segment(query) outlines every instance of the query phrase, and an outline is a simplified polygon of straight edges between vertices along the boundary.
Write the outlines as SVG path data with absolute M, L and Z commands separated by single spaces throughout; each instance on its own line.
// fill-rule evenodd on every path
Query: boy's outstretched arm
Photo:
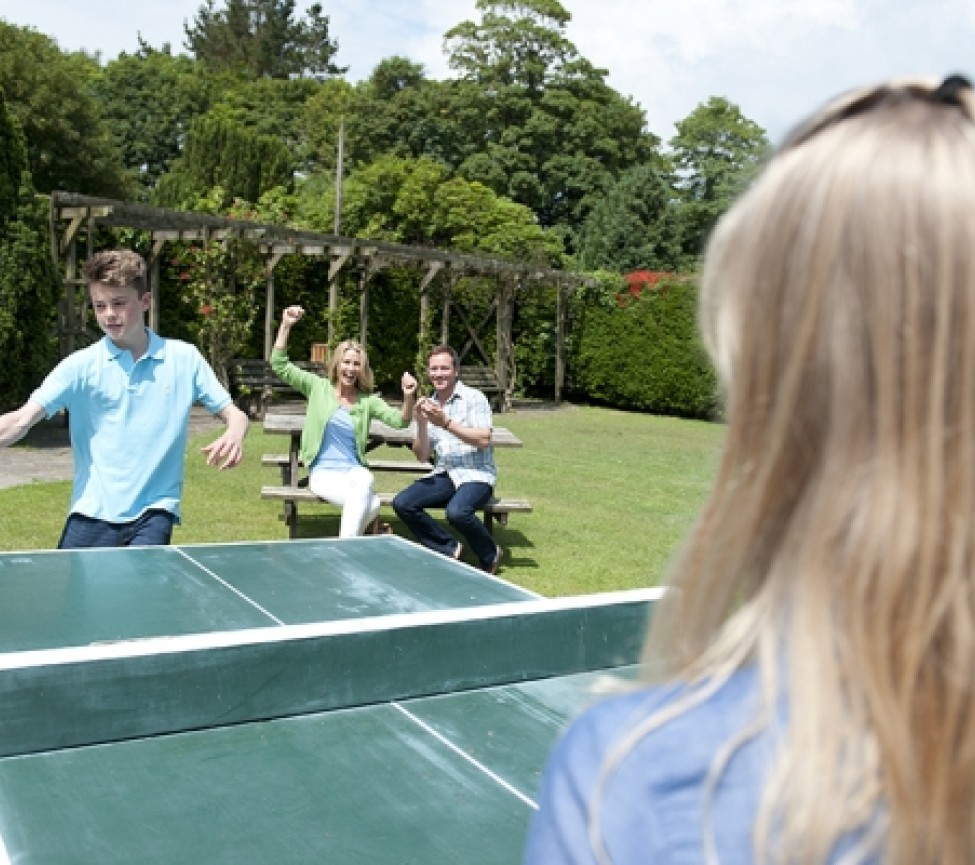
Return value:
M 207 456 L 207 465 L 219 465 L 220 469 L 231 468 L 237 465 L 243 457 L 243 441 L 249 425 L 249 421 L 247 415 L 231 403 L 226 406 L 216 414 L 228 425 L 223 434 L 202 450 Z
M 45 410 L 40 404 L 29 399 L 24 405 L 17 409 L 0 416 L 0 447 L 6 447 L 18 441 L 25 436 L 28 431 L 45 416 Z

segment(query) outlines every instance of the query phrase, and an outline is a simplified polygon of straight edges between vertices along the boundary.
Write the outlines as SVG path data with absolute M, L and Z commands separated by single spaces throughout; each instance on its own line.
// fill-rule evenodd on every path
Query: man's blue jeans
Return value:
M 60 549 L 75 549 L 101 547 L 144 546 L 169 545 L 175 520 L 174 515 L 164 510 L 156 509 L 147 511 L 135 520 L 127 523 L 112 523 L 73 513 L 67 519 L 58 547 Z
M 426 508 L 446 506 L 447 521 L 457 530 L 484 568 L 491 567 L 497 555 L 497 545 L 476 513 L 492 498 L 493 486 L 482 482 L 467 482 L 456 487 L 447 473 L 439 472 L 419 479 L 398 494 L 393 501 L 393 508 L 398 516 L 421 544 L 444 555 L 453 556 L 457 548 L 457 541 L 443 526 L 426 513 Z

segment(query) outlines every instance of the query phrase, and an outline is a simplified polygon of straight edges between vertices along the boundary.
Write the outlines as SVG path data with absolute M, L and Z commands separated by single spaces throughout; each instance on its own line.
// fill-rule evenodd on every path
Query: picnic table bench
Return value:
M 297 505 L 301 503 L 306 504 L 330 505 L 313 493 L 308 487 L 263 485 L 261 492 L 262 498 L 281 500 L 285 502 L 286 508 L 282 517 L 289 529 L 289 539 L 297 536 Z M 532 513 L 532 507 L 527 500 L 502 499 L 494 497 L 481 509 L 485 526 L 492 535 L 495 523 L 502 526 L 507 524 L 508 515 L 512 513 Z M 379 498 L 381 507 L 390 507 L 396 494 L 392 492 L 381 492 L 376 494 Z M 370 533 L 375 533 L 376 529 L 374 524 Z
M 486 397 L 494 410 L 499 411 L 504 411 L 504 393 L 501 387 L 494 368 L 487 366 L 462 365 L 459 370 L 459 379 L 466 385 L 481 391 Z
M 290 539 L 297 535 L 298 504 L 329 505 L 312 492 L 299 478 L 301 465 L 300 454 L 300 439 L 305 415 L 293 413 L 267 413 L 264 418 L 264 431 L 269 434 L 289 435 L 290 445 L 288 454 L 266 454 L 262 456 L 262 465 L 280 468 L 281 482 L 276 485 L 262 485 L 261 498 L 283 501 L 282 519 L 288 527 Z M 506 525 L 509 513 L 532 513 L 531 503 L 522 499 L 504 499 L 495 497 L 487 503 L 482 512 L 486 528 L 493 533 L 494 525 Z M 384 444 L 396 447 L 411 446 L 415 433 L 415 424 L 400 430 L 374 420 L 371 425 L 367 453 Z M 388 460 L 378 459 L 369 461 L 371 469 L 376 472 L 393 472 L 401 474 L 422 474 L 432 470 L 432 465 L 414 460 Z M 492 432 L 493 447 L 522 447 L 521 441 L 507 428 L 495 427 Z M 390 507 L 395 493 L 377 493 L 382 507 Z
M 231 391 L 235 404 L 253 418 L 263 418 L 276 397 L 300 398 L 301 394 L 283 381 L 274 373 L 268 360 L 239 358 L 233 360 L 229 368 Z M 292 363 L 302 369 L 321 375 L 326 375 L 326 363 L 318 361 L 293 360 Z

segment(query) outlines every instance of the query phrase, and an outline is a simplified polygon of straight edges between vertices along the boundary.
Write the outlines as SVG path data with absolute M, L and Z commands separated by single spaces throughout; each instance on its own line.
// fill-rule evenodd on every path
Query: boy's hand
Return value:
M 218 465 L 221 470 L 233 467 L 240 463 L 243 455 L 243 446 L 241 441 L 228 430 L 209 445 L 200 449 L 207 457 L 207 465 Z

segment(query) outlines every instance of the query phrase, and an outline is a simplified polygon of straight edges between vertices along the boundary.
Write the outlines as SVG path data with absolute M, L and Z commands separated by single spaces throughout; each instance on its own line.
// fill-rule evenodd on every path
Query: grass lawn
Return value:
M 661 582 L 673 553 L 701 505 L 715 470 L 724 427 L 714 424 L 585 407 L 567 407 L 557 410 L 526 410 L 495 416 L 496 424 L 510 428 L 524 443 L 523 449 L 497 449 L 495 454 L 499 469 L 498 495 L 530 500 L 535 512 L 529 515 L 512 514 L 508 527 L 495 530 L 497 541 L 508 550 L 501 577 L 549 596 L 648 586 Z M 248 434 L 244 463 L 233 471 L 219 472 L 205 466 L 197 450 L 215 436 L 210 432 L 190 442 L 183 506 L 183 523 L 174 534 L 174 543 L 286 539 L 280 503 L 260 499 L 260 485 L 278 482 L 277 470 L 260 466 L 263 452 L 282 452 L 283 438 L 266 436 L 256 422 Z M 0 550 L 27 550 L 54 546 L 60 534 L 70 491 L 69 482 L 31 484 L 0 491 Z M 306 506 L 298 522 L 302 537 L 337 535 L 338 508 Z M 408 476 L 379 473 L 376 485 L 381 490 L 395 490 L 407 482 Z M 408 534 L 388 508 L 383 514 L 397 534 Z M 375 457 L 409 458 L 403 449 L 373 452 Z

